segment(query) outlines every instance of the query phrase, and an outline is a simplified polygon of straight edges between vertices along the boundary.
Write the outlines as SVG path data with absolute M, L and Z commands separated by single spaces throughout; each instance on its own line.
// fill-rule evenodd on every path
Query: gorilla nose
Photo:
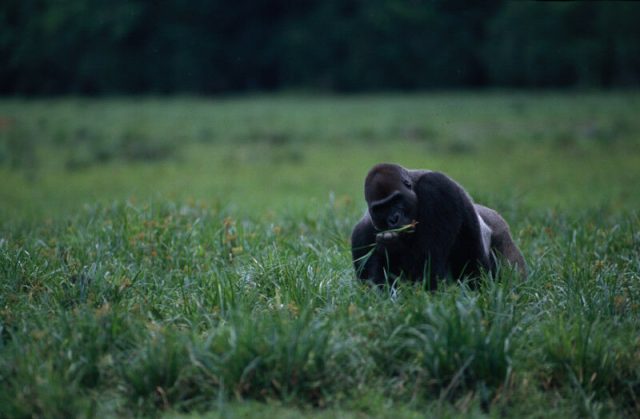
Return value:
M 396 213 L 388 217 L 387 222 L 390 227 L 396 227 L 399 221 L 400 217 L 398 213 Z

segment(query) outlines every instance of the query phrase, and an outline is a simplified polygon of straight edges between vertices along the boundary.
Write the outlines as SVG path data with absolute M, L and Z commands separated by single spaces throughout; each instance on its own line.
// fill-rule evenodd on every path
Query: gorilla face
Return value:
M 396 191 L 385 199 L 373 202 L 369 206 L 369 212 L 376 229 L 383 231 L 386 230 L 397 229 L 412 223 L 415 219 L 415 197 L 413 200 L 410 192 L 402 193 L 404 192 Z
M 374 167 L 369 173 L 365 181 L 365 197 L 368 203 L 369 213 L 375 228 L 380 231 L 396 229 L 412 223 L 417 217 L 417 197 L 413 188 L 413 184 L 408 172 L 400 166 L 388 164 L 382 164 Z

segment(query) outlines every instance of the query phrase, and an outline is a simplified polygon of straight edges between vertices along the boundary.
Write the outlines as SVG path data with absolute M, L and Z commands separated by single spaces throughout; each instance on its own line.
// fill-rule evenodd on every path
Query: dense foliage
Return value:
M 640 5 L 629 2 L 581 2 L 555 3 L 449 0 L 338 1 L 320 0 L 297 2 L 278 0 L 200 1 L 81 0 L 5 0 L 0 5 L 0 93 L 50 94 L 57 93 L 185 92 L 205 93 L 284 88 L 310 88 L 342 91 L 473 86 L 594 86 L 637 85 L 640 81 Z

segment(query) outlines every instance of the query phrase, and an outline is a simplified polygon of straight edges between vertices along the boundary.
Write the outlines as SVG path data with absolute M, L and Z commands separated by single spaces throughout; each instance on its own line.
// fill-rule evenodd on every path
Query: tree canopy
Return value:
M 354 91 L 502 86 L 507 87 L 556 87 L 571 86 L 602 87 L 639 85 L 640 77 L 640 4 L 629 2 L 561 2 L 438 0 L 236 0 L 232 2 L 217 0 L 164 0 L 151 2 L 140 0 L 4 0 L 0 5 L 0 94 L 35 94 L 188 93 L 207 94 L 239 91 L 285 89 L 314 89 L 334 91 Z

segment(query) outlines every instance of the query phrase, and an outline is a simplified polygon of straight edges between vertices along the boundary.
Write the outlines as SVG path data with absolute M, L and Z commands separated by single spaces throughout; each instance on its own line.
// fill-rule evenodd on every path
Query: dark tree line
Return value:
M 640 5 L 632 2 L 569 2 L 547 3 L 522 1 L 424 0 L 188 0 L 3 0 L 0 4 L 0 93 L 41 94 L 78 93 L 82 94 L 164 92 L 211 93 L 233 91 L 303 88 L 349 91 L 384 89 L 417 89 L 490 86 L 521 87 L 551 87 L 574 86 L 599 87 L 640 85 Z

